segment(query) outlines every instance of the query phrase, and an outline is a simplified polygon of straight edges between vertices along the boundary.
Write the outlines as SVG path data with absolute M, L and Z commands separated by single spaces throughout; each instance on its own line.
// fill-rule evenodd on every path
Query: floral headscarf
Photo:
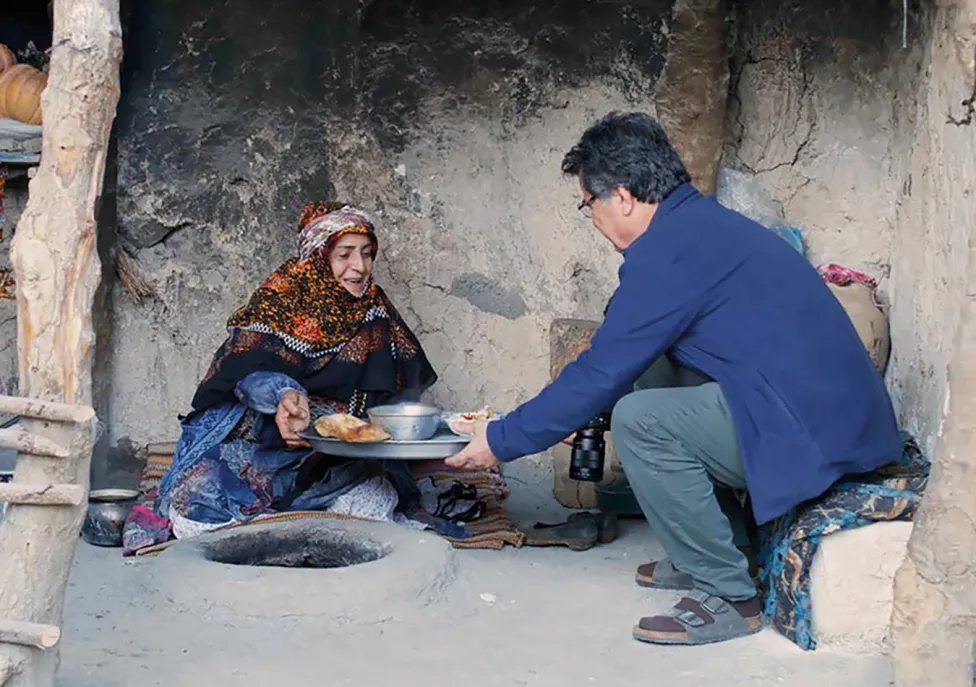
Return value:
M 324 249 L 328 250 L 342 235 L 349 233 L 364 234 L 369 236 L 375 253 L 378 247 L 374 224 L 368 215 L 363 211 L 348 205 L 336 202 L 319 202 L 306 205 L 300 218 L 298 234 L 299 258 L 305 260 L 317 251 Z
M 334 276 L 328 258 L 332 246 L 344 233 L 368 234 L 375 249 L 378 244 L 373 223 L 365 213 L 343 203 L 327 202 L 307 205 L 300 218 L 298 234 L 299 256 L 282 263 L 227 322 L 229 337 L 219 349 L 193 400 L 194 409 L 201 409 L 233 397 L 235 385 L 254 370 L 280 371 L 292 377 L 310 392 L 331 402 L 337 410 L 362 415 L 367 407 L 407 392 L 417 396 L 438 379 L 417 341 L 381 288 L 371 281 L 361 296 L 352 295 Z

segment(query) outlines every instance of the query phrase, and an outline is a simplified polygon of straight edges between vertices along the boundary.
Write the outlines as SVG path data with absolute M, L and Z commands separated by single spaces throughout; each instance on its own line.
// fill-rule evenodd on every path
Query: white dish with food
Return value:
M 473 433 L 474 423 L 480 421 L 494 421 L 502 418 L 503 414 L 497 413 L 487 406 L 477 411 L 466 412 L 444 413 L 443 418 L 445 423 L 452 432 L 459 436 L 470 438 Z

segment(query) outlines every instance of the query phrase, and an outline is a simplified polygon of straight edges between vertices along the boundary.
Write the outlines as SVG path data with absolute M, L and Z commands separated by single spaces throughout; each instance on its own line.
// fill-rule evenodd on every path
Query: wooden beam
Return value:
M 6 396 L 0 395 L 0 413 L 15 415 L 57 422 L 80 424 L 92 420 L 95 416 L 95 411 L 88 405 L 78 405 L 55 402 L 48 402 L 37 399 Z
M 0 484 L 0 503 L 24 505 L 61 505 L 78 506 L 85 500 L 86 489 L 80 485 L 62 484 L 23 484 L 15 482 Z
M 120 91 L 119 70 L 122 53 L 119 0 L 55 0 L 52 47 L 48 83 L 42 95 L 43 129 L 41 161 L 12 242 L 11 259 L 17 284 L 19 395 L 30 399 L 21 423 L 28 434 L 42 436 L 70 450 L 74 459 L 52 460 L 25 454 L 19 456 L 15 482 L 7 490 L 32 484 L 71 488 L 59 491 L 71 505 L 46 508 L 11 503 L 7 507 L 0 534 L 0 617 L 61 627 L 65 592 L 86 508 L 85 500 L 94 434 L 93 413 L 88 409 L 44 416 L 56 403 L 91 407 L 94 336 L 91 309 L 102 270 L 96 248 L 96 210 L 101 192 L 110 135 Z M 10 671 L 3 687 L 54 687 L 58 662 L 58 646 L 45 651 L 14 644 L 0 644 L 0 671 Z
M 0 620 L 0 642 L 35 647 L 41 649 L 49 649 L 57 645 L 61 636 L 60 627 L 26 622 Z
M 908 544 L 908 554 L 896 573 L 891 628 L 895 684 L 899 687 L 971 687 L 974 683 L 973 655 L 976 648 L 976 577 L 973 552 L 976 548 L 976 405 L 972 401 L 976 389 L 976 299 L 971 295 L 963 295 L 948 371 L 944 413 L 931 459 L 931 471 Z M 969 227 L 968 272 L 963 294 L 976 294 L 976 227 Z
M 730 75 L 726 51 L 726 11 L 729 3 L 725 0 L 675 0 L 672 10 L 665 67 L 655 87 L 655 105 L 658 118 L 685 165 L 696 187 L 703 193 L 715 192 L 723 141 Z
M 933 66 L 921 81 L 917 95 L 920 111 L 938 112 L 938 116 L 922 116 L 914 127 L 914 143 L 908 155 L 924 164 L 899 222 L 898 232 L 946 231 L 951 240 L 952 275 L 962 265 L 966 269 L 925 315 L 952 323 L 956 331 L 943 330 L 937 339 L 915 339 L 930 344 L 928 360 L 940 360 L 944 349 L 948 358 L 941 418 L 931 457 L 931 471 L 908 544 L 908 553 L 895 576 L 891 632 L 894 684 L 898 687 L 970 687 L 974 684 L 976 644 L 976 402 L 976 255 L 976 217 L 972 192 L 975 177 L 972 162 L 976 157 L 976 123 L 969 129 L 945 121 L 946 113 L 965 97 L 964 86 L 976 87 L 976 0 L 934 3 L 924 47 L 925 61 Z M 908 336 L 900 344 L 908 347 L 903 362 L 917 355 Z M 911 369 L 914 384 L 922 380 L 923 370 Z M 913 271 L 905 255 L 904 271 Z M 948 316 L 952 307 L 960 309 L 955 317 Z
M 70 450 L 46 438 L 30 434 L 21 426 L 15 426 L 10 428 L 0 429 L 0 448 L 14 449 L 20 453 L 53 458 L 70 458 Z

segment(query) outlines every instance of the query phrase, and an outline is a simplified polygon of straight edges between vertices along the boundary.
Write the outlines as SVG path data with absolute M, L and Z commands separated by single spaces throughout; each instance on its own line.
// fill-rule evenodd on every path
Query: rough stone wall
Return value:
M 854 3 L 837 0 L 821 3 L 798 0 L 742 0 L 737 4 L 732 32 L 732 79 L 724 165 L 756 174 L 773 199 L 782 204 L 786 219 L 803 230 L 812 263 L 834 262 L 865 271 L 882 280 L 889 274 L 898 194 L 902 185 L 895 166 L 909 145 L 896 137 L 896 94 L 902 91 L 900 65 L 915 58 L 913 50 L 901 51 L 901 13 L 887 0 Z
M 549 327 L 555 317 L 598 318 L 614 286 L 618 258 L 577 212 L 578 190 L 559 176 L 560 155 L 573 143 L 581 125 L 599 113 L 623 105 L 611 90 L 584 86 L 562 95 L 583 100 L 593 112 L 557 108 L 540 114 L 537 120 L 506 132 L 500 120 L 474 106 L 447 114 L 438 102 L 430 102 L 429 126 L 396 157 L 384 152 L 366 132 L 348 152 L 362 162 L 336 172 L 335 183 L 343 198 L 374 194 L 383 212 L 384 235 L 388 246 L 378 274 L 417 331 L 442 377 L 432 398 L 445 407 L 477 407 L 485 403 L 507 410 L 548 383 Z
M 916 140 L 912 152 L 912 175 L 903 194 L 899 236 L 900 248 L 915 258 L 898 265 L 891 275 L 898 301 L 895 314 L 913 325 L 895 362 L 905 391 L 929 402 L 907 415 L 912 424 L 938 435 L 932 450 L 933 470 L 909 545 L 909 555 L 896 577 L 892 626 L 896 686 L 970 687 L 976 676 L 973 641 L 976 636 L 976 524 L 976 406 L 972 403 L 976 387 L 976 127 L 976 0 L 940 0 L 932 5 L 932 37 L 926 53 L 925 78 L 916 89 L 917 115 L 908 125 Z
M 614 285 L 618 258 L 575 210 L 579 191 L 559 174 L 560 157 L 587 125 L 610 109 L 651 109 L 654 81 L 661 67 L 668 3 L 567 2 L 556 7 L 516 3 L 377 0 L 373 3 L 234 0 L 150 0 L 133 4 L 119 121 L 118 242 L 135 258 L 158 297 L 137 303 L 115 283 L 108 421 L 117 461 L 148 442 L 175 440 L 177 422 L 223 333 L 224 320 L 275 266 L 293 253 L 294 224 L 303 202 L 338 195 L 377 214 L 381 244 L 378 279 L 419 335 L 441 377 L 431 398 L 447 407 L 489 404 L 506 409 L 537 391 L 548 379 L 548 328 L 553 317 L 598 317 Z
M 614 285 L 618 259 L 575 210 L 578 191 L 558 174 L 559 158 L 586 125 L 610 109 L 653 109 L 653 91 L 664 53 L 669 2 L 570 2 L 559 5 L 421 0 L 303 2 L 297 0 L 147 0 L 132 4 L 118 128 L 117 232 L 106 239 L 133 255 L 156 296 L 137 303 L 110 273 L 104 298 L 114 314 L 101 330 L 101 411 L 111 433 L 109 463 L 136 472 L 134 456 L 145 443 L 176 439 L 177 422 L 223 333 L 223 320 L 272 269 L 293 252 L 294 223 L 304 201 L 340 195 L 377 213 L 383 246 L 377 276 L 418 333 L 442 377 L 431 398 L 445 406 L 513 406 L 547 382 L 549 323 L 559 317 L 597 318 Z M 901 49 L 901 9 L 885 1 L 804 3 L 799 0 L 738 0 L 730 24 L 731 88 L 724 165 L 754 172 L 805 236 L 814 262 L 839 262 L 877 275 L 893 305 L 890 383 L 906 426 L 928 442 L 935 433 L 945 393 L 945 340 L 951 330 L 959 259 L 943 226 L 922 217 L 924 204 L 949 202 L 918 199 L 919 184 L 932 185 L 932 167 L 921 144 L 913 148 L 915 103 L 912 90 L 927 41 L 911 5 L 908 50 Z M 13 302 L 0 303 L 0 383 L 15 389 Z M 935 281 L 917 280 L 915 274 L 935 274 Z
M 734 29 L 733 76 L 725 165 L 756 173 L 774 200 L 782 203 L 787 220 L 803 229 L 813 263 L 835 262 L 867 272 L 880 279 L 881 296 L 890 303 L 892 352 L 886 377 L 903 426 L 916 435 L 931 453 L 944 409 L 950 346 L 965 288 L 967 210 L 976 207 L 970 188 L 975 160 L 967 128 L 948 123 L 948 116 L 962 117 L 966 85 L 948 59 L 931 60 L 930 46 L 949 40 L 946 30 L 931 26 L 929 7 L 910 2 L 906 28 L 900 7 L 886 2 L 812 4 L 799 1 L 746 0 L 738 5 Z M 944 98 L 951 86 L 958 92 L 955 112 L 936 111 L 931 98 Z M 944 51 L 965 53 L 966 47 L 953 47 Z
M 929 135 L 930 121 L 951 132 L 961 129 L 945 123 L 948 112 L 933 113 L 918 90 L 932 87 L 939 94 L 949 84 L 927 83 L 926 61 L 931 41 L 945 40 L 927 23 L 924 9 L 911 2 L 905 28 L 900 8 L 887 2 L 814 4 L 795 1 L 749 0 L 738 7 L 733 58 L 733 84 L 725 162 L 727 166 L 755 172 L 773 198 L 782 203 L 787 219 L 803 229 L 813 263 L 834 262 L 868 272 L 880 280 L 881 297 L 890 303 L 892 352 L 886 377 L 903 426 L 915 434 L 930 453 L 939 428 L 947 386 L 946 367 L 962 294 L 966 243 L 964 209 L 976 203 L 955 186 L 973 169 L 974 158 L 966 144 L 945 146 L 941 133 Z M 947 64 L 932 65 L 928 72 L 940 83 Z M 963 176 L 948 187 L 938 174 Z M 906 28 L 907 47 L 901 43 Z
M 122 448 L 119 458 L 147 442 L 176 440 L 176 414 L 186 411 L 195 382 L 202 376 L 228 315 L 291 249 L 292 228 L 300 205 L 309 196 L 330 195 L 329 152 L 324 143 L 324 117 L 332 101 L 338 48 L 325 49 L 337 32 L 315 28 L 336 26 L 337 15 L 323 3 L 303 7 L 301 2 L 132 3 L 118 122 L 118 245 L 134 257 L 157 296 L 137 303 L 116 283 L 113 288 L 113 336 L 108 373 L 112 379 L 112 398 L 107 414 L 112 443 Z
M 906 155 L 898 196 L 897 228 L 893 249 L 898 258 L 893 263 L 891 277 L 893 340 L 890 380 L 896 398 L 900 398 L 904 425 L 924 438 L 931 453 L 948 401 L 949 385 L 948 368 L 963 301 L 973 297 L 972 285 L 966 283 L 976 227 L 976 116 L 960 103 L 976 96 L 972 73 L 976 52 L 976 8 L 972 3 L 957 12 L 963 17 L 956 22 L 955 2 L 945 2 L 928 40 L 923 43 L 926 60 L 922 67 L 927 78 L 913 81 L 911 108 L 901 120 L 904 134 L 913 144 Z

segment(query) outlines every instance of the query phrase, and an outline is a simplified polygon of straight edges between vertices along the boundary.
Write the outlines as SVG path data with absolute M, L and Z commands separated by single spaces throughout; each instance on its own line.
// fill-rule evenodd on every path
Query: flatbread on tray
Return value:
M 379 426 L 367 422 L 348 414 L 334 414 L 324 416 L 315 421 L 314 428 L 320 436 L 327 438 L 334 438 L 347 443 L 372 443 L 390 440 L 392 437 Z

